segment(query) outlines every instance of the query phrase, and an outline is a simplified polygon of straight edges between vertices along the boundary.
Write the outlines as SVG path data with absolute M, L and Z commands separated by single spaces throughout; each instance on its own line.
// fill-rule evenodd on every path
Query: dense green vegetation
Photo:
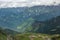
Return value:
M 28 7 L 30 8 L 26 7 L 20 8 L 21 7 L 15 8 L 1 8 L 0 11 L 0 26 L 3 28 L 0 28 L 0 40 L 33 40 L 31 39 L 36 40 L 46 40 L 44 39 L 49 40 L 47 39 L 56 40 L 54 39 L 59 40 L 60 40 L 60 5 L 56 6 L 52 5 L 53 6 L 46 6 L 42 5 L 44 6 L 38 6 Z M 41 34 L 40 35 L 40 33 L 41 33 Z M 56 34 L 56 35 L 55 36 L 55 34 Z
M 55 5 L 47 6 L 41 5 L 43 6 L 38 5 L 40 6 L 27 7 L 23 7 L 9 8 L 1 8 L 0 11 L 0 25 L 1 27 L 10 29 L 22 32 L 26 32 L 25 31 L 28 27 L 29 31 L 31 30 L 29 29 L 30 27 L 33 23 L 33 22 L 38 21 L 43 21 L 43 22 L 47 20 L 49 20 L 54 17 L 60 16 L 60 5 L 54 6 Z M 36 31 L 38 29 L 36 28 L 34 31 Z M 29 20 L 32 19 L 34 20 Z M 23 28 L 22 26 L 23 24 Z M 25 25 L 25 23 L 26 23 L 26 24 Z M 38 28 L 39 28 L 39 27 L 38 26 Z M 19 30 L 19 28 L 20 28 L 20 29 Z M 21 30 L 21 28 L 22 28 L 22 29 Z M 23 29 L 24 29 L 24 30 L 23 31 Z
M 7 35 L 6 34 L 0 26 L 0 40 L 7 40 Z
M 41 33 L 50 34 L 60 34 L 60 16 L 56 16 L 58 17 L 55 17 L 49 20 L 43 21 L 35 21 L 32 25 L 32 31 L 31 32 Z
M 50 35 L 37 33 L 38 34 L 34 33 L 28 33 L 24 34 L 19 34 L 15 36 L 16 40 L 33 40 L 31 39 L 35 40 L 53 40 L 53 38 L 57 38 L 55 39 L 60 40 L 60 36 L 57 36 L 57 34 L 55 35 Z M 46 38 L 47 38 L 48 39 L 46 39 Z
M 9 34 L 10 35 L 5 35 L 1 33 L 0 34 L 0 40 L 54 40 L 55 39 L 60 40 L 60 35 L 59 34 L 51 35 L 46 34 L 34 33 L 27 33 L 17 34 L 13 36 Z
M 4 35 L 0 33 L 0 40 L 7 40 L 7 36 Z

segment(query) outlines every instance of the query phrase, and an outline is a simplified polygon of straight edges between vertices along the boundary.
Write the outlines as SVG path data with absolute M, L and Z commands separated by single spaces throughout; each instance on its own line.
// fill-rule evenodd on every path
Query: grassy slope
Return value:
M 0 40 L 7 40 L 7 37 L 4 35 L 0 33 Z
M 15 36 L 16 40 L 30 40 L 30 38 L 29 37 L 33 35 L 37 37 L 32 39 L 36 40 L 45 40 L 43 38 L 39 38 L 39 34 L 41 37 L 45 36 L 52 37 L 49 35 L 44 34 L 40 34 L 30 33 L 32 34 L 26 33 L 28 34 L 19 34 Z
M 37 40 L 45 40 L 45 39 L 41 37 L 45 37 L 48 36 L 48 38 L 57 37 L 54 35 L 50 35 L 37 33 L 29 33 L 23 34 L 25 33 L 21 34 L 18 34 L 14 36 L 14 40 L 31 40 L 30 36 L 31 37 L 32 36 L 36 36 L 32 39 Z M 0 33 L 0 40 L 7 40 L 7 37 L 4 35 Z M 60 38 L 56 39 L 59 40 L 60 40 Z M 39 36 L 40 34 L 40 38 Z
M 51 35 L 43 34 L 37 33 L 39 34 L 33 33 L 27 33 L 25 34 L 19 34 L 15 36 L 16 40 L 31 40 L 31 38 L 28 37 L 32 36 L 36 36 L 36 37 L 32 39 L 36 40 L 45 40 L 45 39 L 41 37 L 45 37 L 48 36 L 48 38 L 57 37 L 55 35 Z M 59 40 L 60 40 L 60 38 L 56 39 Z M 40 34 L 40 38 L 39 36 Z

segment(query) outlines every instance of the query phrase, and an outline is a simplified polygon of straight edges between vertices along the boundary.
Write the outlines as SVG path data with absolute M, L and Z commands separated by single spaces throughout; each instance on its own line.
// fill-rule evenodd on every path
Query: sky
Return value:
M 17 6 L 21 7 L 27 6 L 31 7 L 29 6 L 41 5 L 55 5 L 60 4 L 60 0 L 0 0 L 0 7 L 6 7 L 6 5 L 9 7 L 17 7 L 15 6 L 19 7 Z M 3 3 L 5 2 L 10 2 L 8 3 Z
M 54 2 L 58 3 L 56 4 L 60 3 L 60 0 L 0 0 L 0 1 L 7 2 L 25 2 L 37 4 L 52 4 Z
M 0 1 L 11 2 L 9 1 L 20 2 L 58 2 L 59 4 L 60 0 L 0 0 Z

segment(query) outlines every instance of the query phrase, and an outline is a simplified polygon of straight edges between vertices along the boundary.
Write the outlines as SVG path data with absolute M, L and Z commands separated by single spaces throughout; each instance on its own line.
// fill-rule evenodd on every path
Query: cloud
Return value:
M 46 5 L 55 4 L 53 3 L 59 4 L 60 2 L 60 0 L 30 0 L 31 3 L 35 4 Z
M 0 1 L 7 2 L 23 2 L 27 0 L 0 0 Z
M 53 2 L 60 3 L 60 0 L 0 0 L 0 1 L 9 2 L 25 2 L 38 4 L 40 3 L 43 4 L 52 4 Z
M 0 7 L 21 7 L 28 6 L 31 7 L 29 6 L 41 5 L 55 5 L 60 4 L 60 0 L 0 0 L 1 1 L 3 2 L 0 2 Z M 7 3 L 8 1 L 10 3 Z M 6 3 L 4 3 L 5 1 Z

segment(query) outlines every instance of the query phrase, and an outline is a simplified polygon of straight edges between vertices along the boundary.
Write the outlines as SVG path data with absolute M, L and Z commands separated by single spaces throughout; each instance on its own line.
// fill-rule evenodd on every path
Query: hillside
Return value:
M 52 6 L 44 6 L 43 4 L 42 6 L 33 6 L 33 7 L 16 7 L 15 9 L 13 6 L 12 8 L 2 8 L 0 9 L 0 26 L 4 28 L 11 29 L 11 30 L 20 31 L 21 32 L 22 30 L 21 30 L 21 27 L 23 29 L 25 28 L 25 31 L 27 27 L 29 30 L 31 29 L 29 29 L 31 25 L 33 24 L 34 21 L 45 21 L 45 20 L 48 20 L 54 17 L 60 16 L 60 11 L 59 10 L 60 10 L 60 5 L 54 6 L 53 4 Z M 24 27 L 21 26 L 24 25 Z M 30 26 L 27 25 L 30 25 Z M 32 19 L 34 19 L 32 20 Z M 26 22 L 26 24 L 25 23 Z M 31 19 L 31 20 L 30 19 Z M 28 26 L 28 27 L 27 26 Z M 19 28 L 20 28 L 20 29 Z M 24 32 L 24 31 L 23 32 Z
M 60 16 L 56 17 L 55 17 L 49 20 L 43 21 L 35 21 L 32 25 L 32 30 L 30 31 L 34 32 L 39 33 L 52 34 L 60 34 Z

